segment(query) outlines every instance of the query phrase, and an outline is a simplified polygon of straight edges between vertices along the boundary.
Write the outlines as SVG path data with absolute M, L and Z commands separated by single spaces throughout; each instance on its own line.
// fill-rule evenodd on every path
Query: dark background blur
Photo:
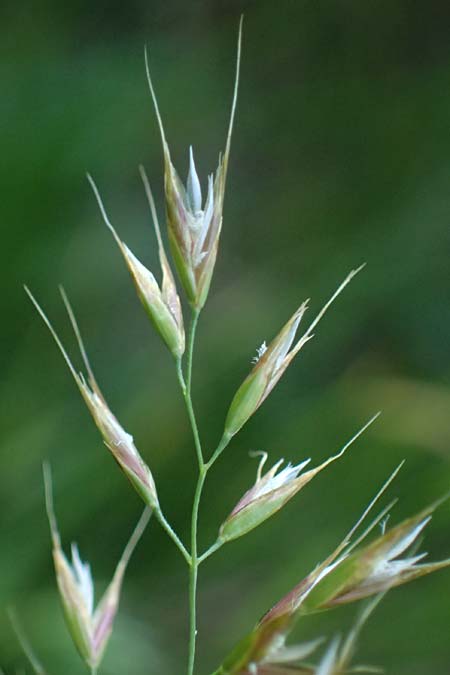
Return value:
M 199 672 L 210 672 L 239 637 L 337 543 L 388 474 L 403 457 L 408 461 L 390 494 L 402 497 L 391 518 L 397 521 L 449 489 L 450 199 L 450 4 L 441 1 L 315 2 L 311 0 L 94 2 L 41 0 L 38 4 L 2 2 L 0 213 L 2 222 L 1 445 L 0 664 L 9 675 L 25 664 L 2 608 L 13 604 L 50 674 L 76 675 L 84 671 L 65 630 L 55 588 L 42 492 L 41 461 L 49 457 L 53 466 L 57 515 L 64 542 L 77 541 L 101 588 L 108 580 L 142 506 L 110 458 L 55 347 L 22 290 L 25 281 L 40 299 L 76 360 L 75 344 L 56 287 L 62 281 L 75 307 L 100 384 L 112 409 L 133 436 L 155 475 L 163 506 L 183 538 L 187 538 L 195 470 L 192 444 L 170 357 L 141 310 L 116 245 L 103 225 L 84 175 L 87 169 L 94 175 L 117 229 L 138 256 L 157 270 L 156 244 L 136 166 L 145 163 L 162 213 L 162 149 L 144 75 L 143 46 L 149 47 L 153 77 L 176 167 L 186 175 L 188 145 L 193 143 L 203 184 L 224 146 L 232 91 L 239 14 L 245 12 L 243 62 L 220 255 L 209 301 L 199 328 L 194 390 L 205 446 L 211 450 L 219 438 L 226 408 L 262 339 L 270 339 L 303 298 L 311 297 L 311 317 L 350 269 L 366 261 L 367 267 L 341 297 L 270 398 L 232 444 L 209 477 L 201 520 L 201 547 L 213 542 L 218 525 L 254 479 L 256 465 L 247 452 L 259 448 L 297 462 L 310 454 L 317 463 L 335 451 L 380 407 L 383 416 L 340 463 L 321 475 L 277 516 L 244 539 L 227 546 L 201 569 L 199 600 Z M 171 675 L 184 671 L 186 652 L 186 573 L 179 556 L 156 524 L 152 522 L 125 579 L 121 609 L 101 675 Z M 385 666 L 391 674 L 450 673 L 450 574 L 445 572 L 392 592 L 377 611 L 360 642 L 360 659 Z M 357 609 L 352 606 L 298 625 L 297 638 L 347 631 Z M 434 559 L 450 555 L 450 509 L 447 504 L 434 517 L 424 545 Z

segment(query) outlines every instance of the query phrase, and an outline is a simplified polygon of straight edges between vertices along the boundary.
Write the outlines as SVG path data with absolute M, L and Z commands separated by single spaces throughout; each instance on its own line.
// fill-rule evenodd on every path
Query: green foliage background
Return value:
M 450 4 L 399 0 L 373 2 L 241 1 L 54 2 L 20 3 L 2 2 L 1 153 L 2 291 L 0 417 L 1 599 L 0 664 L 8 675 L 25 665 L 3 609 L 13 603 L 50 674 L 78 675 L 83 670 L 66 634 L 56 594 L 43 501 L 41 461 L 49 457 L 54 470 L 56 507 L 64 542 L 77 541 L 102 588 L 109 577 L 142 506 L 108 455 L 55 348 L 21 288 L 25 281 L 38 296 L 75 356 L 75 344 L 56 289 L 61 281 L 75 306 L 95 369 L 108 401 L 152 468 L 165 510 L 182 536 L 187 538 L 196 461 L 171 361 L 142 311 L 114 242 L 102 223 L 83 173 L 88 169 L 96 179 L 117 229 L 139 257 L 156 270 L 158 254 L 136 165 L 145 163 L 162 214 L 162 151 L 144 75 L 143 44 L 149 45 L 153 76 L 176 166 L 184 176 L 192 142 L 201 176 L 214 169 L 224 141 L 231 98 L 238 16 L 245 11 L 244 54 L 220 256 L 211 295 L 199 328 L 194 394 L 206 448 L 214 449 L 230 398 L 247 372 L 257 345 L 270 338 L 306 296 L 315 312 L 350 269 L 367 260 L 367 268 L 349 287 L 272 395 L 222 457 L 208 482 L 201 521 L 203 547 L 212 542 L 219 524 L 253 480 L 256 466 L 247 451 L 261 448 L 295 462 L 311 455 L 317 462 L 334 452 L 380 407 L 384 415 L 343 460 L 313 482 L 275 518 L 244 539 L 227 546 L 200 570 L 199 673 L 211 672 L 231 646 L 263 612 L 332 549 L 400 459 L 408 461 L 392 492 L 402 498 L 393 519 L 419 509 L 449 488 L 450 185 Z M 119 616 L 103 670 L 104 675 L 183 673 L 187 638 L 185 572 L 181 558 L 154 522 L 130 565 Z M 449 673 L 450 575 L 447 571 L 390 593 L 362 637 L 360 655 L 396 674 Z M 350 606 L 299 626 L 298 637 L 346 631 L 356 610 Z M 435 559 L 450 555 L 450 508 L 444 505 L 434 519 L 425 545 Z

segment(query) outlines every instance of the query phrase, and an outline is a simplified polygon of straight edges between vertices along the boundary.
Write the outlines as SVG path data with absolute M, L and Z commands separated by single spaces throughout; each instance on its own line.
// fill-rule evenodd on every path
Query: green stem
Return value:
M 191 528 L 191 558 L 189 592 L 189 606 L 190 622 L 189 645 L 188 675 L 193 675 L 194 671 L 197 629 L 196 624 L 196 602 L 197 590 L 198 568 L 201 562 L 218 549 L 223 544 L 219 540 L 200 557 L 198 557 L 197 542 L 197 537 L 198 515 L 201 496 L 206 476 L 208 471 L 229 443 L 231 436 L 224 435 L 209 462 L 205 464 L 202 460 L 199 464 L 199 475 L 195 493 L 192 513 Z M 193 429 L 195 438 L 196 424 Z M 190 396 L 188 392 L 188 400 L 190 400 Z
M 192 376 L 193 354 L 194 346 L 197 327 L 200 314 L 200 310 L 194 309 L 192 312 L 192 316 L 189 337 L 188 341 L 187 358 L 187 390 L 190 397 L 191 391 Z
M 157 508 L 155 511 L 155 515 L 161 525 L 165 530 L 169 536 L 174 542 L 182 554 L 189 566 L 191 563 L 191 557 L 189 553 L 165 517 L 161 509 Z
M 213 465 L 217 460 L 224 450 L 228 445 L 232 437 L 233 436 L 227 433 L 224 433 L 219 444 L 216 449 L 209 461 L 205 465 L 205 469 L 208 471 Z
M 197 548 L 197 538 L 198 516 L 200 501 L 204 483 L 206 476 L 206 470 L 203 466 L 200 470 L 193 503 L 191 527 L 191 560 L 189 584 L 189 611 L 190 621 L 189 642 L 188 675 L 193 675 L 194 671 L 197 631 L 196 608 L 198 569 L 199 563 Z
M 214 544 L 205 551 L 202 555 L 198 557 L 198 563 L 199 565 L 205 560 L 208 558 L 219 549 L 223 546 L 224 542 L 220 539 L 218 539 Z
M 192 402 L 191 394 L 192 380 L 192 373 L 193 357 L 195 338 L 200 312 L 199 310 L 193 310 L 187 348 L 187 375 L 185 380 L 182 369 L 181 358 L 178 359 L 176 363 L 178 379 L 181 387 L 187 410 L 189 419 L 193 434 L 199 468 L 200 472 L 204 464 L 200 438 Z
M 187 675 L 194 675 L 197 628 L 197 592 L 198 570 L 199 564 L 218 549 L 223 544 L 219 540 L 202 555 L 198 557 L 198 544 L 197 540 L 198 520 L 200 502 L 206 476 L 208 471 L 229 443 L 231 436 L 225 433 L 208 463 L 204 462 L 202 447 L 191 396 L 193 355 L 196 331 L 199 317 L 199 310 L 193 310 L 187 348 L 186 380 L 183 374 L 181 358 L 177 360 L 176 365 L 178 378 L 185 402 L 194 440 L 198 463 L 199 471 L 192 510 L 191 527 L 191 547 L 189 563 L 190 567 L 189 580 L 189 650 Z
M 186 407 L 190 424 L 192 430 L 199 468 L 200 471 L 204 465 L 203 457 L 200 438 L 198 428 L 192 403 L 190 389 L 184 378 L 181 363 L 181 359 L 176 361 L 177 369 L 177 374 L 178 378 L 185 402 Z
M 197 534 L 199 506 L 204 483 L 207 472 L 205 468 L 200 438 L 191 396 L 193 355 L 196 331 L 199 317 L 199 310 L 193 310 L 187 348 L 186 381 L 183 374 L 181 358 L 177 360 L 177 375 L 185 402 L 189 420 L 193 435 L 199 470 L 192 511 L 191 528 L 191 543 L 189 581 L 189 621 L 190 625 L 189 632 L 188 665 L 188 675 L 193 675 L 194 671 L 195 659 L 197 626 L 196 621 L 196 605 L 198 570 Z

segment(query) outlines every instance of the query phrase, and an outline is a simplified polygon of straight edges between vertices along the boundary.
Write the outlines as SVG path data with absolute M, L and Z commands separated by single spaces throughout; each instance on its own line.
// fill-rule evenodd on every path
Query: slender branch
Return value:
M 198 310 L 193 310 L 189 338 L 188 342 L 187 363 L 186 392 L 185 397 L 187 409 L 194 437 L 195 445 L 200 472 L 204 464 L 204 462 L 200 439 L 191 397 L 192 379 L 193 355 L 195 339 L 200 311 Z
M 201 446 L 201 442 L 190 392 L 190 388 L 184 378 L 181 363 L 181 359 L 178 359 L 176 363 L 177 367 L 177 374 L 178 378 L 185 402 L 186 407 L 191 428 L 193 435 L 199 469 L 201 469 L 204 465 L 203 455 Z
M 198 563 L 199 565 L 208 558 L 214 553 L 222 547 L 224 543 L 221 539 L 217 539 L 215 543 L 206 550 L 202 555 L 198 557 Z
M 9 619 L 20 645 L 32 668 L 36 675 L 46 675 L 44 668 L 38 659 L 27 637 L 20 624 L 15 611 L 9 607 L 8 612 Z
M 230 434 L 224 433 L 219 444 L 216 449 L 209 461 L 205 465 L 205 469 L 208 471 L 213 465 L 217 460 L 224 450 L 228 445 L 232 437 Z
M 146 506 L 125 548 L 123 552 L 119 563 L 124 569 L 127 567 L 131 557 L 148 524 L 153 512 L 149 506 Z
M 339 667 L 345 670 L 347 666 L 350 662 L 355 650 L 355 646 L 361 632 L 371 615 L 386 595 L 387 591 L 384 591 L 369 600 L 360 613 L 355 624 L 344 642 L 340 651 L 339 660 Z
M 185 559 L 188 565 L 191 565 L 191 557 L 189 553 L 184 545 L 165 517 L 161 509 L 155 509 L 155 516 L 163 528 L 164 529 L 180 551 Z
M 193 354 L 195 339 L 199 316 L 200 314 L 200 310 L 192 310 L 192 316 L 189 337 L 188 341 L 187 360 L 187 379 L 186 377 L 187 391 L 190 398 L 191 392 L 192 376 Z
M 183 397 L 186 402 L 187 392 L 187 388 L 183 373 L 182 366 L 182 361 L 180 357 L 176 362 L 177 375 L 178 379 L 183 395 Z

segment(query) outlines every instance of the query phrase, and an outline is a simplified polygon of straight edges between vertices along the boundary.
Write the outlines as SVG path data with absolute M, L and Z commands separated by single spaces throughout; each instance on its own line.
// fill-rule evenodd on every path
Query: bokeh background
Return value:
M 144 75 L 143 45 L 148 44 L 154 81 L 176 166 L 185 176 L 189 143 L 195 146 L 199 173 L 206 178 L 224 146 L 232 89 L 239 14 L 246 12 L 241 85 L 233 143 L 220 257 L 209 301 L 199 328 L 194 381 L 195 400 L 206 448 L 212 450 L 219 437 L 227 405 L 247 371 L 258 344 L 271 337 L 302 300 L 309 296 L 314 313 L 351 268 L 367 261 L 367 267 L 341 297 L 270 398 L 230 446 L 208 480 L 201 519 L 201 546 L 212 543 L 219 524 L 253 480 L 256 465 L 247 452 L 260 448 L 296 462 L 309 455 L 318 462 L 334 452 L 380 407 L 384 414 L 343 460 L 308 486 L 283 512 L 247 537 L 224 548 L 200 570 L 198 672 L 211 672 L 237 639 L 337 543 L 388 474 L 405 457 L 407 462 L 390 494 L 401 498 L 391 520 L 416 511 L 450 488 L 450 269 L 450 79 L 449 4 L 400 0 L 369 2 L 194 0 L 17 3 L 3 0 L 1 11 L 1 151 L 2 291 L 0 409 L 0 590 L 0 665 L 8 675 L 28 669 L 4 612 L 12 604 L 49 673 L 79 674 L 84 671 L 66 633 L 55 588 L 43 499 L 41 463 L 47 457 L 53 466 L 57 515 L 65 544 L 77 541 L 84 557 L 91 561 L 99 590 L 106 584 L 142 506 L 110 458 L 51 339 L 21 289 L 25 281 L 39 298 L 79 365 L 76 346 L 56 288 L 63 283 L 75 307 L 100 384 L 110 404 L 151 466 L 166 513 L 186 540 L 196 470 L 192 444 L 170 357 L 141 310 L 117 248 L 102 222 L 84 175 L 88 169 L 97 181 L 116 228 L 131 247 L 153 270 L 157 267 L 156 246 L 137 166 L 144 162 L 163 215 L 162 151 Z M 103 675 L 166 675 L 183 672 L 186 654 L 186 573 L 181 558 L 154 522 L 128 568 L 120 614 L 102 670 Z M 378 664 L 394 674 L 450 673 L 450 575 L 445 571 L 389 594 L 361 638 L 359 660 Z M 297 638 L 348 631 L 357 608 L 352 606 L 298 625 Z M 447 504 L 434 517 L 424 545 L 434 559 L 450 555 L 450 508 Z

